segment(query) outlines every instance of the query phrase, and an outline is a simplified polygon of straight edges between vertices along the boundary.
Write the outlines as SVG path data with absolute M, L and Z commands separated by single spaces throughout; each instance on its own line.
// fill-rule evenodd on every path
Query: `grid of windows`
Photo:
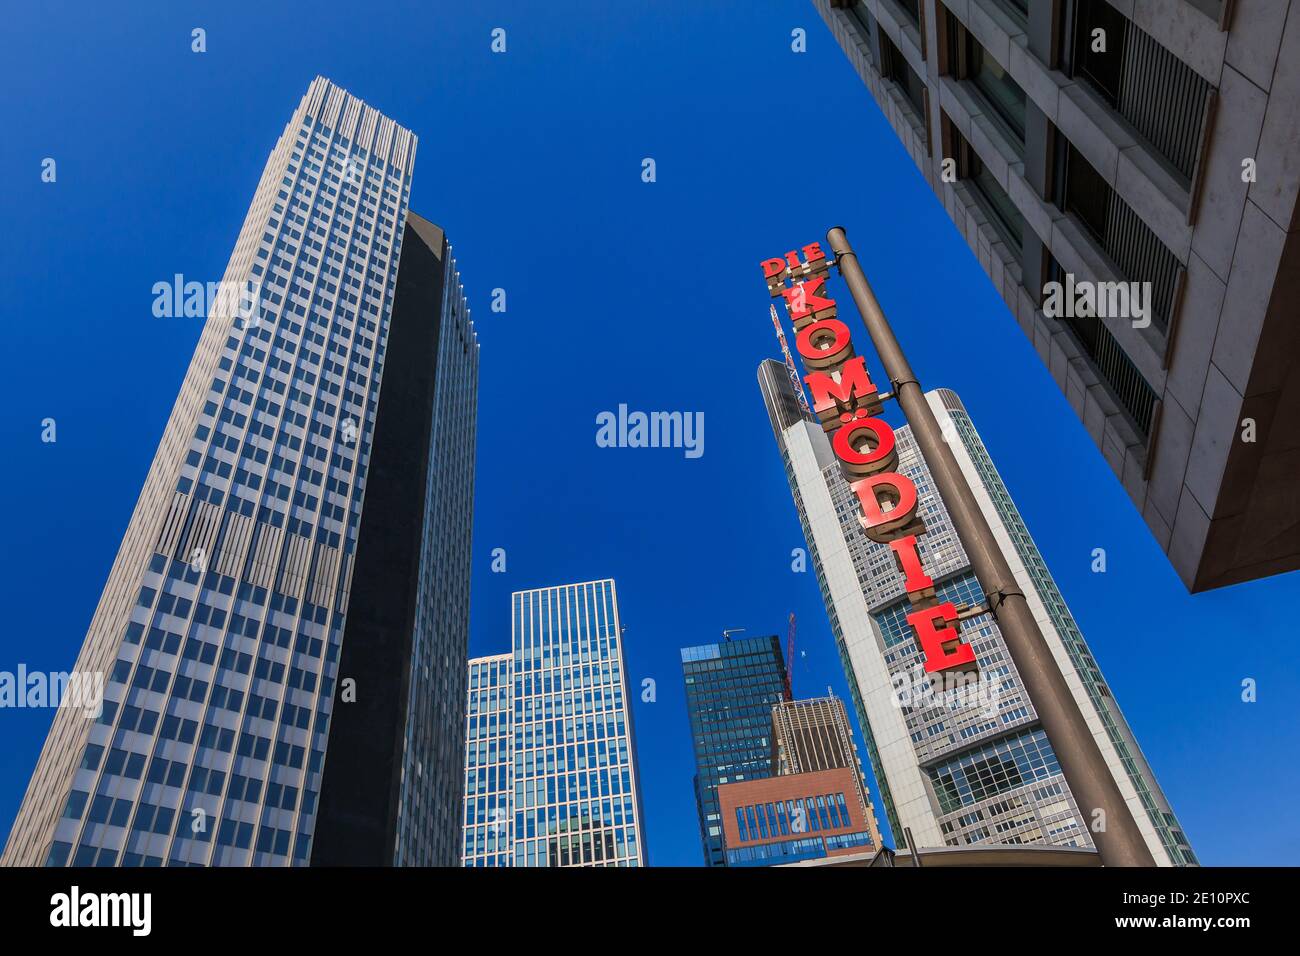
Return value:
M 414 152 L 414 136 L 322 79 L 316 79 L 269 159 L 226 276 L 259 293 L 241 316 L 210 315 L 167 434 L 187 435 L 171 479 L 170 511 L 139 577 L 137 598 L 118 627 L 102 714 L 87 734 L 45 861 L 52 865 L 302 865 L 309 859 L 355 543 L 363 499 Z M 166 437 L 154 470 L 168 458 Z
M 869 847 L 873 845 L 872 835 L 865 831 L 860 831 L 807 838 L 795 838 L 726 850 L 727 866 L 763 866 L 793 863 L 801 860 L 818 859 L 827 856 L 829 851 L 859 847 Z
M 986 698 L 961 698 L 955 690 L 900 701 L 915 763 L 926 772 L 996 743 L 1038 733 L 1037 718 L 992 615 L 980 614 L 962 621 L 962 635 L 974 647 L 981 677 L 992 680 L 997 696 L 996 708 L 989 709 Z M 810 547 L 814 540 L 798 491 L 799 468 L 821 477 L 833 505 L 842 540 L 869 607 L 880 654 L 895 687 L 912 687 L 923 672 L 920 648 L 905 618 L 910 608 L 889 548 L 869 541 L 858 529 L 856 501 L 831 454 L 819 455 L 820 430 L 794 423 L 814 438 L 812 459 L 795 461 L 783 434 L 779 436 L 783 458 Z M 934 818 L 948 844 L 1041 842 L 1065 846 L 1093 845 L 1044 736 L 1039 774 L 1021 773 L 1020 783 L 1007 790 L 991 791 L 969 806 L 953 801 L 933 806 Z M 917 539 L 925 567 L 934 579 L 941 599 L 969 605 L 983 604 L 983 595 L 908 427 L 896 430 L 900 470 L 916 483 L 927 532 Z M 965 414 L 955 396 L 939 390 L 950 419 L 944 432 L 963 444 L 1018 549 L 1033 547 Z M 812 556 L 867 746 L 892 829 L 898 834 L 900 825 L 888 779 L 864 705 L 820 555 L 814 547 Z M 1066 646 L 1079 655 L 1080 674 L 1101 678 L 1072 621 L 1056 615 L 1068 614 L 1035 549 L 1020 555 Z M 1111 708 L 1099 710 L 1109 724 Z M 1139 777 L 1139 792 L 1149 789 Z
M 1171 860 L 1177 863 L 1196 865 L 1197 860 L 1175 817 L 1157 798 L 1147 771 L 1139 765 L 1140 751 L 1131 730 L 1123 718 L 1080 630 L 971 421 L 964 411 L 949 408 L 949 414 L 1009 535 L 1058 636 L 1070 657 L 1094 712 L 1098 715 L 1119 758 Z M 949 403 L 958 404 L 957 396 L 952 396 Z
M 1045 734 L 1040 728 L 1026 733 L 994 742 L 927 769 L 944 813 L 950 812 L 1058 774 L 1059 766 Z
M 846 708 L 842 700 L 833 695 L 822 698 L 786 701 L 773 707 L 773 768 L 782 776 L 806 773 L 838 768 L 847 768 L 851 770 L 857 783 L 857 796 L 865 812 L 866 824 L 873 835 L 873 842 L 880 845 L 880 838 L 873 805 L 862 770 Z
M 511 831 L 511 759 L 513 699 L 512 655 L 502 655 L 469 661 L 466 740 L 463 859 L 463 866 L 510 866 L 513 858 Z
M 1099 255 L 1116 275 L 1150 280 L 1152 334 L 1175 326 L 1183 281 L 1178 260 L 1154 232 L 1151 205 L 1137 202 L 1143 190 L 1089 166 L 1106 152 L 1094 139 L 1087 161 L 1062 132 L 1066 115 L 1052 107 L 1045 112 L 1024 96 L 1025 80 L 1048 66 L 1081 81 L 1076 91 L 1118 125 L 1101 139 L 1122 147 L 1135 141 L 1148 162 L 1142 176 L 1154 182 L 1171 179 L 1191 197 L 1187 224 L 1193 224 L 1207 159 L 1205 143 L 1223 120 L 1215 111 L 1215 57 L 1214 30 L 1195 43 L 1171 34 L 1149 35 L 1113 2 L 1086 0 L 1057 5 L 1001 0 L 995 5 L 1012 14 L 1013 23 L 990 21 L 988 3 L 980 14 L 957 5 L 936 6 L 951 45 L 939 52 L 945 90 L 953 80 L 969 81 L 966 91 L 976 95 L 975 110 L 960 105 L 956 111 L 995 119 L 983 132 L 1007 133 L 991 152 L 958 139 L 959 195 L 968 201 L 947 204 L 963 229 L 974 201 L 1014 248 L 1013 260 L 1038 263 L 1037 239 L 1061 256 L 1071 250 L 1072 271 Z M 1052 625 L 1083 680 L 1086 695 L 1076 692 L 1082 707 L 1096 711 L 1119 761 L 1107 754 L 1116 775 L 1133 783 L 1171 863 L 1195 862 L 1180 830 L 1167 820 L 1167 804 L 1130 731 L 1073 632 L 1068 614 L 1052 615 Z M 1127 433 L 1136 429 L 1139 439 L 1151 438 L 1153 395 L 1134 366 L 1095 318 L 1066 321 L 1086 356 L 1095 371 L 1131 419 L 1132 430 L 1108 421 L 1095 438 L 1103 448 L 1128 447 L 1127 455 L 1107 456 L 1119 474 L 1141 473 L 1143 440 L 1135 444 Z M 1006 168 L 1006 149 L 1023 152 L 1027 132 L 1044 129 L 1055 135 L 1027 137 L 1040 183 L 1036 187 L 1081 227 L 1072 235 L 1031 236 L 1007 195 L 1011 184 L 990 179 L 976 152 L 983 150 L 995 169 Z M 893 99 L 879 80 L 889 73 L 885 62 L 865 63 L 862 52 L 879 30 L 864 3 L 818 4 L 833 32 L 928 176 L 931 165 L 913 147 L 911 132 L 895 115 Z M 1003 517 L 1045 606 L 1054 606 L 1054 588 L 1029 540 L 1015 533 L 1012 517 Z M 1023 31 L 1026 15 L 1033 25 L 1029 54 L 994 64 L 989 54 Z M 1045 276 L 1025 265 L 1023 283 L 1037 302 Z M 986 269 L 1001 288 L 1003 269 L 998 256 L 981 255 Z M 1216 19 L 1232 4 L 1197 0 L 1192 4 Z M 973 248 L 996 236 L 977 229 L 967 235 Z M 1192 587 L 1196 562 L 1188 557 L 1178 565 Z M 934 107 L 946 133 L 955 130 L 943 109 Z M 1140 499 L 1143 482 L 1125 482 Z M 1150 520 L 1158 535 L 1167 526 L 1155 517 Z M 1172 341 L 1165 343 L 1165 366 L 1171 362 Z M 933 175 L 932 182 L 942 195 L 946 187 Z M 983 471 L 980 455 L 972 448 L 971 456 Z M 1028 243 L 1020 256 L 1022 232 Z M 1044 321 L 1030 315 L 1029 326 Z
M 768 358 L 760 364 L 758 377 L 800 524 L 829 620 L 843 671 L 846 676 L 850 695 L 889 826 L 896 833 L 901 832 L 894 799 L 867 711 L 859 683 L 851 677 L 855 672 L 838 613 L 827 582 L 825 568 L 800 490 L 798 473 L 785 436 L 786 429 L 799 420 L 783 415 L 782 410 L 793 404 L 797 407 L 790 385 L 784 384 L 782 364 Z M 896 582 L 897 572 L 891 568 L 892 574 L 880 576 L 883 587 L 892 579 Z M 826 489 L 833 495 L 835 485 L 827 479 Z M 843 503 L 835 501 L 837 513 L 844 507 Z M 845 535 L 844 541 L 847 546 L 853 539 Z
M 512 594 L 512 654 L 508 657 L 471 660 L 471 715 L 467 739 L 465 865 L 558 866 L 640 866 L 645 864 L 643 825 L 632 721 L 614 581 L 604 580 Z M 501 707 L 509 707 L 508 725 L 502 727 Z
M 395 865 L 450 866 L 461 858 L 462 752 L 461 734 L 466 673 L 461 663 L 467 659 L 478 371 L 478 344 L 451 247 L 446 245 L 443 267 L 443 292 L 439 325 L 427 477 L 411 656 Z
M 1036 843 L 1088 847 L 1093 844 L 1078 808 L 1066 784 L 992 615 L 980 614 L 962 621 L 962 636 L 974 646 L 981 676 L 996 685 L 996 708 L 987 708 L 987 698 L 961 700 L 959 691 L 944 691 L 919 700 L 900 695 L 901 711 L 917 766 L 932 780 L 935 821 L 948 845 L 980 843 Z M 1047 637 L 1060 641 L 1082 683 L 1080 704 L 1097 715 L 1119 760 L 1114 769 L 1133 785 L 1171 863 L 1195 863 L 1195 857 L 1162 796 L 1079 631 L 958 397 L 942 388 L 930 396 L 946 436 L 958 443 L 973 464 L 973 479 L 993 503 L 991 515 L 1007 532 L 1026 571 L 1025 587 L 1043 604 L 1052 625 Z M 904 618 L 909 609 L 888 547 L 869 542 L 857 527 L 854 499 L 828 450 L 820 453 L 821 432 L 797 422 L 777 437 L 809 542 L 813 540 L 798 491 L 800 476 L 820 475 L 834 507 L 841 535 L 870 611 L 878 650 L 891 678 L 921 672 L 921 652 Z M 916 483 L 928 532 L 917 541 L 940 598 L 974 606 L 984 599 L 907 426 L 896 431 L 900 470 Z M 849 681 L 891 826 L 897 834 L 899 823 L 890 789 L 856 679 Z M 855 674 L 819 554 L 812 554 L 847 675 Z M 795 428 L 804 428 L 813 440 L 813 456 L 794 461 L 786 437 Z
M 875 618 L 881 629 L 886 647 L 891 647 L 916 640 L 913 630 L 906 618 L 912 609 L 910 600 L 903 600 L 877 612 Z M 984 595 L 974 574 L 967 571 L 945 581 L 936 583 L 936 597 L 939 602 L 951 601 L 959 607 L 964 604 L 975 606 L 983 603 Z
M 739 806 L 735 808 L 740 842 L 772 839 L 778 836 L 787 836 L 793 833 L 813 832 L 850 827 L 852 823 L 844 792 L 837 792 L 754 805 Z
M 772 775 L 772 705 L 785 700 L 785 666 L 778 636 L 737 640 L 686 648 L 681 651 L 688 710 L 696 760 L 695 789 L 706 865 L 716 866 L 725 864 L 722 823 L 717 789 L 719 784 L 765 778 Z
M 969 751 L 973 746 L 1035 723 L 1037 717 L 992 615 L 981 614 L 962 621 L 961 635 L 975 650 L 979 674 L 995 682 L 997 698 L 995 710 L 977 696 L 961 697 L 961 691 L 950 691 L 904 701 L 902 712 L 916 761 L 922 764 Z M 876 544 L 860 534 L 855 523 L 856 500 L 834 463 L 823 470 L 867 600 L 875 609 L 872 614 L 880 639 L 880 650 L 892 678 L 914 688 L 923 677 L 923 655 L 905 615 L 911 610 L 888 546 Z M 927 530 L 917 541 L 925 567 L 935 581 L 938 598 L 972 606 L 983 604 L 984 596 L 909 427 L 896 430 L 900 470 L 916 483 Z M 1092 845 L 1086 835 L 1072 829 L 1049 840 L 1045 828 L 1037 841 L 1027 827 L 1022 834 L 957 825 L 947 809 L 939 807 L 935 814 L 950 842 L 1052 842 L 1062 845 Z M 1076 819 L 1073 800 L 1067 796 L 1063 817 Z

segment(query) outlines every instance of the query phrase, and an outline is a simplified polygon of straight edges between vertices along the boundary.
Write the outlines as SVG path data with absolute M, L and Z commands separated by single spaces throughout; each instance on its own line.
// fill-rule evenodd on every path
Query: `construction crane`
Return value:
M 802 381 L 798 373 L 789 348 L 775 305 L 770 305 L 770 314 L 783 355 L 789 379 L 804 418 L 808 420 L 812 420 L 812 415 L 806 399 Z
M 786 660 L 786 696 L 788 700 L 793 700 L 793 690 L 792 685 L 796 630 L 796 620 L 794 612 L 789 614 Z

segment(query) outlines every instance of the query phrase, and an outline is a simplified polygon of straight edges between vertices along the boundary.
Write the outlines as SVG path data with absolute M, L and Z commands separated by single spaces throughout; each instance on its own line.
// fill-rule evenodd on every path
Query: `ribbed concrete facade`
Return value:
M 1297 195 L 1300 191 L 1300 3 L 1283 0 L 813 0 L 831 31 L 981 264 L 1189 589 L 1197 591 L 1300 568 L 1300 497 L 1292 492 L 1300 470 L 1300 333 L 1292 316 L 1300 285 Z M 1125 315 L 1063 316 L 1045 296 L 1049 282 L 1150 283 L 1146 321 Z
M 315 79 L 271 152 L 223 278 L 226 283 L 256 290 L 256 308 L 239 316 L 211 310 L 77 661 L 76 671 L 106 674 L 104 714 L 93 722 L 66 708 L 58 711 L 2 857 L 7 865 L 302 865 L 311 860 L 334 712 L 344 704 L 340 659 L 358 579 L 385 564 L 411 586 L 404 593 L 412 604 L 437 600 L 416 576 L 446 575 L 468 592 L 468 544 L 436 570 L 420 547 L 423 519 L 435 520 L 444 506 L 462 510 L 458 527 L 468 529 L 463 496 L 447 491 L 439 505 L 407 516 L 414 538 L 407 552 L 357 553 L 363 512 L 399 484 L 424 496 L 430 464 L 430 422 L 464 408 L 433 404 L 435 364 L 472 394 L 477 379 L 477 350 L 454 268 L 440 244 L 431 283 L 456 318 L 410 311 L 408 341 L 456 343 L 455 361 L 430 354 L 422 375 L 408 363 L 400 390 L 430 403 L 397 402 L 384 376 L 416 142 L 415 135 L 321 77 Z M 365 859 L 393 863 L 398 847 L 397 799 L 381 797 L 387 818 L 374 820 Z M 407 460 L 374 465 L 376 421 L 383 408 L 389 428 L 415 437 Z M 358 682 L 354 700 L 398 699 L 404 713 L 411 676 L 399 669 L 385 685 Z M 439 843 L 444 860 L 455 862 L 459 772 Z M 466 622 L 461 618 L 439 640 L 438 662 L 457 653 L 463 671 Z M 400 732 L 381 750 L 394 772 L 381 784 L 392 793 L 405 765 Z M 473 418 L 456 443 L 463 484 L 473 473 Z M 455 718 L 446 728 L 452 750 L 461 748 L 462 675 L 453 682 Z M 416 628 L 395 623 L 391 653 L 417 642 Z M 430 838 L 411 842 L 424 853 Z
M 782 702 L 773 707 L 773 764 L 776 774 L 786 774 L 849 766 L 853 764 L 856 752 L 843 703 L 837 697 Z

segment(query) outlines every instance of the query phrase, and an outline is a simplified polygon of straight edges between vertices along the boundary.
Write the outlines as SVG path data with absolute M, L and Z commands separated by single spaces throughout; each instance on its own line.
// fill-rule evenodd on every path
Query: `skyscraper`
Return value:
M 920 648 L 905 619 L 910 607 L 889 546 L 870 542 L 857 524 L 850 492 L 822 427 L 801 417 L 784 365 L 768 359 L 759 368 L 759 379 L 895 840 L 907 826 L 920 847 L 1019 842 L 1091 847 L 1091 819 L 1079 811 L 991 614 L 973 613 L 961 622 L 962 637 L 974 647 L 981 681 L 964 687 L 941 687 L 924 674 Z M 1155 859 L 1164 866 L 1196 863 L 1189 844 L 961 402 L 953 392 L 939 388 L 926 396 L 986 517 L 1000 541 L 1020 585 Z M 974 610 L 985 599 L 908 426 L 896 430 L 899 470 L 915 483 L 927 532 L 917 540 L 940 599 Z
M 786 698 L 785 667 L 779 637 L 774 636 L 739 639 L 681 649 L 688 712 L 696 762 L 694 784 L 705 865 L 720 866 L 726 863 L 718 784 L 766 778 L 772 775 L 772 707 Z
M 1294 117 L 1300 74 L 1288 67 L 1300 57 L 1300 21 L 1292 4 L 1181 0 L 1158 4 L 1092 0 L 812 0 L 844 52 L 971 249 L 1189 590 L 1198 591 L 1300 568 L 1300 499 L 1293 492 L 1300 406 L 1292 400 L 1300 353 L 1293 306 L 1300 269 L 1300 169 L 1291 160 L 1300 144 Z M 1075 308 L 1077 292 L 1091 297 L 1096 307 Z M 1142 316 L 1131 306 L 1136 292 L 1144 297 Z
M 471 660 L 466 735 L 464 824 L 462 858 L 465 866 L 643 866 L 647 860 L 629 688 L 615 584 L 607 579 L 518 592 L 512 594 L 512 654 Z
M 271 152 L 225 273 L 224 283 L 241 291 L 239 314 L 212 307 L 76 664 L 76 671 L 107 674 L 103 714 L 93 722 L 66 708 L 58 711 L 2 857 L 8 865 L 274 865 L 455 862 L 460 796 L 475 408 L 478 350 L 454 263 L 441 230 L 407 211 L 417 137 L 325 79 L 315 79 Z

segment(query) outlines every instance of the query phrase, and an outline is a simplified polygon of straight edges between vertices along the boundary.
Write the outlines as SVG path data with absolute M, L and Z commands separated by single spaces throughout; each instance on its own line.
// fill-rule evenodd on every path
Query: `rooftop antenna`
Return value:
M 796 369 L 775 305 L 770 306 L 770 313 L 776 334 L 781 347 L 788 376 L 803 417 L 807 420 L 812 420 L 812 415 L 806 399 L 802 381 Z

